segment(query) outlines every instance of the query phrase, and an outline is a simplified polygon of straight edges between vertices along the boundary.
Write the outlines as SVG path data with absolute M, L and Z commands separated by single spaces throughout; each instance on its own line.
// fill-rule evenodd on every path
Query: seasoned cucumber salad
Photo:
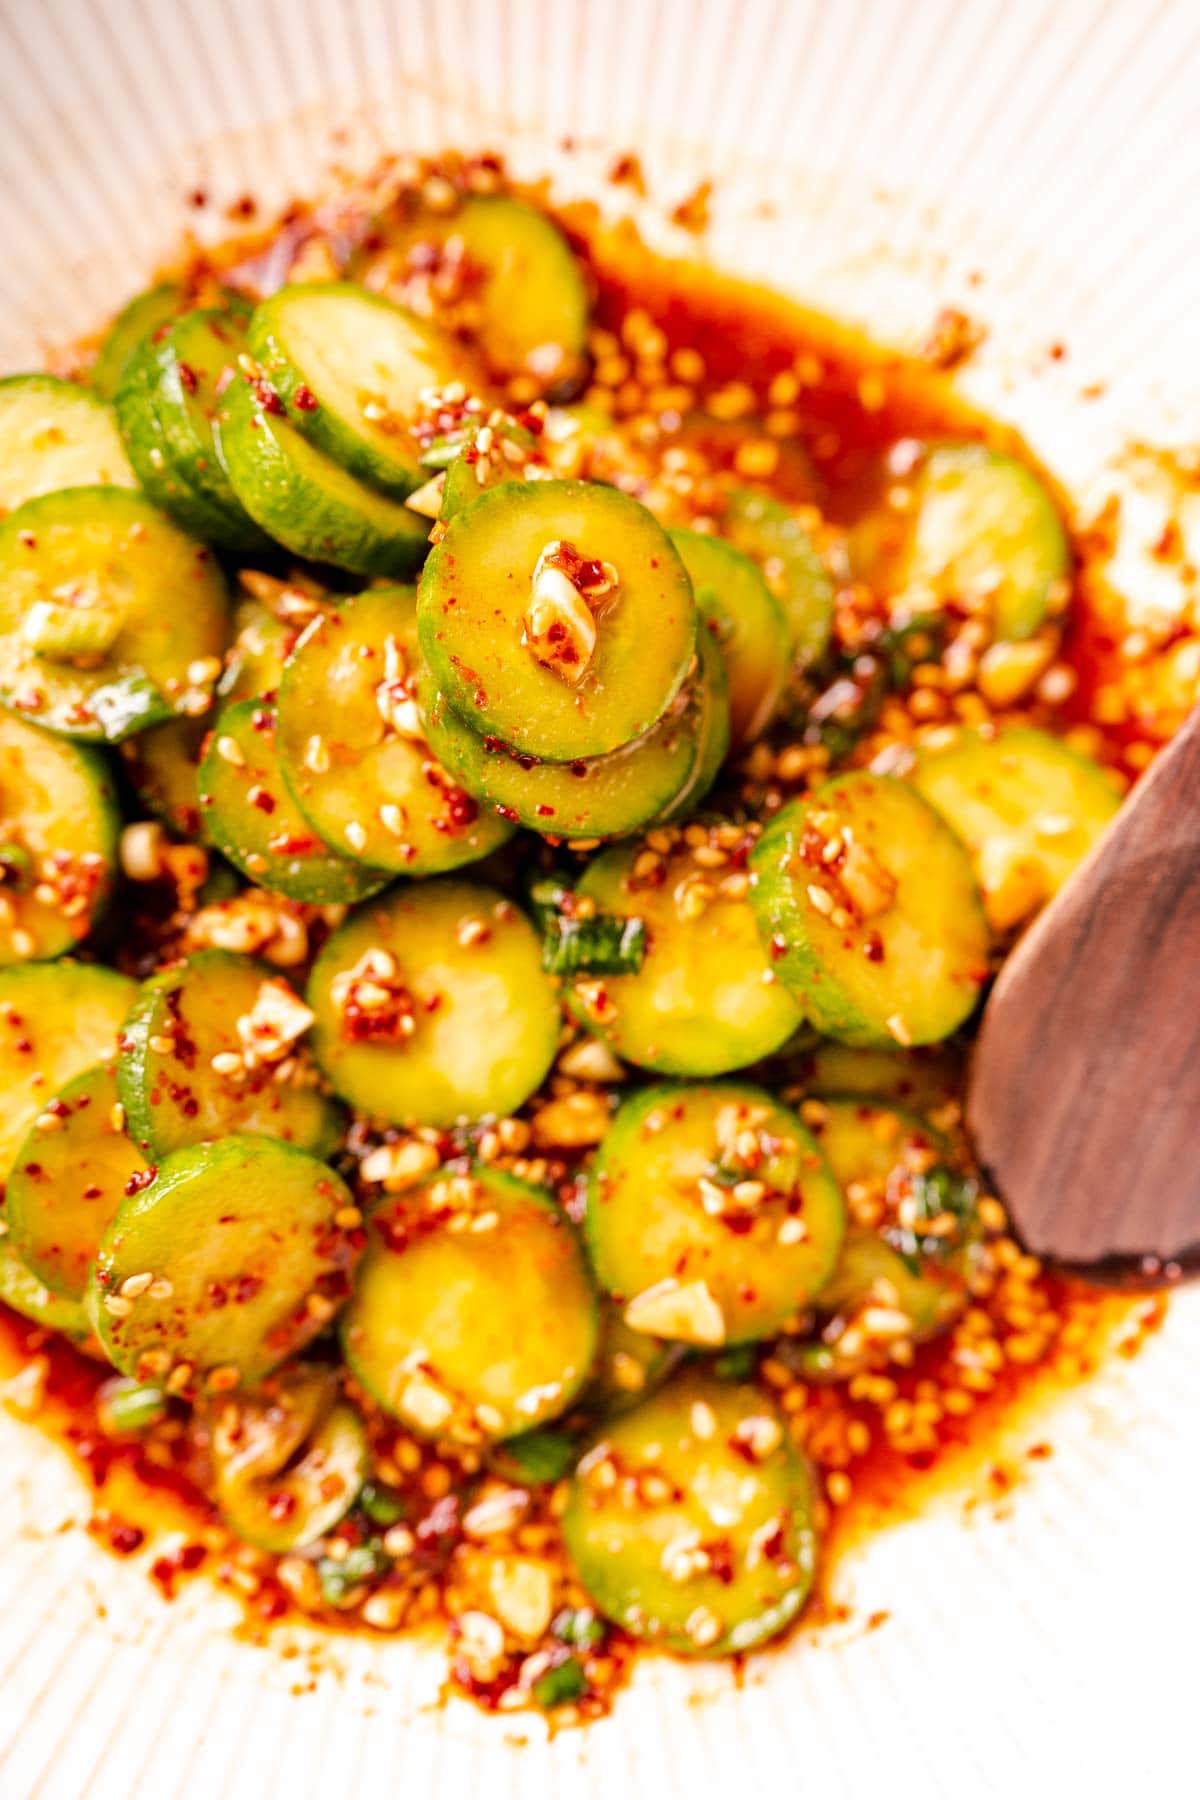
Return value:
M 1081 656 L 1078 558 L 1057 493 L 1009 433 L 964 410 L 938 367 L 857 348 L 768 298 L 684 272 L 509 183 L 491 158 L 406 167 L 185 268 L 130 301 L 94 355 L 0 382 L 0 1289 L 35 1397 L 88 1448 L 100 1535 L 126 1553 L 154 1540 L 107 1505 L 105 1471 L 122 1459 L 195 1506 L 195 1542 L 152 1565 L 164 1591 L 202 1565 L 261 1621 L 296 1615 L 383 1634 L 442 1618 L 456 1685 L 494 1708 L 539 1707 L 566 1723 L 603 1711 L 638 1645 L 713 1659 L 759 1647 L 806 1612 L 844 1515 L 877 1474 L 927 1467 L 1031 1371 L 1052 1366 L 1082 1300 L 1021 1251 L 968 1156 L 959 1102 L 973 1019 L 1004 954 L 1097 842 L 1149 751 Z

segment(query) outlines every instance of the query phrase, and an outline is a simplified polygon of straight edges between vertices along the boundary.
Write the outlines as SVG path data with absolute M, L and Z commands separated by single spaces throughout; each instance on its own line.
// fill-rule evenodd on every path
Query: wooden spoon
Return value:
M 1026 933 L 999 976 L 986 1007 L 970 1073 L 966 1120 L 981 1164 L 1003 1199 L 1018 1234 L 1033 1252 L 1101 1280 L 1159 1287 L 1200 1271 L 1200 706 L 1136 787 L 1096 849 Z

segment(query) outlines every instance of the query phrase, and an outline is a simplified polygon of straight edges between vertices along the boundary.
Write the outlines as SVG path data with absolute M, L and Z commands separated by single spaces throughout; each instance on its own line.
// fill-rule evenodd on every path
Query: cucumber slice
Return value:
M 721 772 L 730 744 L 730 712 L 727 674 L 716 636 L 706 620 L 701 626 L 697 640 L 697 695 L 700 711 L 695 728 L 696 756 L 687 780 L 662 816 L 666 822 L 686 818 L 705 800 Z
M 579 1405 L 589 1412 L 606 1417 L 614 1415 L 641 1401 L 662 1384 L 678 1363 L 683 1352 L 680 1346 L 634 1330 L 626 1323 L 619 1307 L 606 1298 L 600 1306 L 598 1344 L 591 1374 L 579 1398 Z
M 124 1131 L 113 1065 L 100 1064 L 67 1083 L 55 1098 L 59 1128 L 49 1134 L 33 1126 L 18 1152 L 4 1195 L 11 1243 L 35 1276 L 54 1291 L 80 1303 L 101 1237 L 126 1192 L 127 1184 L 144 1173 L 145 1161 Z
M 794 512 L 775 498 L 747 489 L 730 492 L 720 527 L 733 545 L 760 565 L 770 590 L 780 604 L 793 639 L 793 653 L 804 667 L 817 663 L 830 641 L 834 605 L 834 583 L 812 539 Z
M 504 414 L 488 415 L 488 427 L 491 432 L 491 447 L 485 456 L 475 446 L 481 423 L 468 424 L 462 435 L 462 448 L 446 466 L 438 517 L 446 523 L 484 491 L 522 478 L 522 472 L 532 460 L 546 466 L 538 451 L 538 438 Z M 515 447 L 514 461 L 505 452 L 508 447 Z M 424 465 L 429 468 L 430 454 L 427 450 Z
M 112 486 L 67 489 L 29 501 L 0 523 L 0 701 L 38 724 L 69 736 L 114 742 L 187 709 L 199 691 L 192 674 L 196 664 L 207 666 L 224 648 L 228 624 L 224 578 L 208 551 L 180 531 L 140 494 Z M 103 621 L 112 637 L 104 650 L 84 656 L 39 637 L 40 651 L 30 641 L 30 624 L 40 610 Z
M 332 1370 L 312 1364 L 283 1371 L 232 1405 L 227 1398 L 213 1404 L 211 1435 L 218 1507 L 227 1525 L 243 1540 L 273 1554 L 284 1555 L 300 1550 L 327 1534 L 353 1506 L 369 1470 L 369 1447 L 363 1422 L 353 1407 L 337 1400 L 337 1380 Z
M 466 790 L 507 818 L 542 834 L 566 839 L 626 836 L 663 815 L 688 788 L 696 765 L 711 695 L 701 679 L 692 678 L 651 730 L 630 744 L 603 757 L 581 759 L 570 764 L 543 763 L 512 753 L 495 740 L 482 739 L 450 709 L 443 696 L 436 694 L 424 714 L 429 743 L 442 764 Z
M 792 635 L 781 606 L 755 563 L 732 545 L 710 535 L 688 530 L 676 530 L 670 534 L 689 574 L 701 614 L 714 628 L 728 675 L 731 739 L 735 749 L 755 740 L 767 728 L 783 696 L 792 652 Z
M 696 864 L 693 847 L 679 838 L 672 850 L 650 859 L 654 867 L 641 873 L 646 854 L 641 844 L 611 848 L 590 861 L 576 892 L 593 902 L 599 913 L 620 918 L 642 918 L 646 931 L 646 950 L 638 973 L 581 981 L 567 994 L 572 1011 L 586 1027 L 605 1039 L 622 1059 L 667 1075 L 712 1076 L 740 1068 L 779 1049 L 797 1030 L 802 1016 L 787 989 L 776 980 L 747 897 L 721 894 L 719 874 Z
M 912 777 L 915 787 L 961 837 L 971 854 L 990 923 L 1000 933 L 1022 923 L 1059 889 L 1096 843 L 1121 804 L 1120 788 L 1109 772 L 1050 735 L 1030 728 L 1012 726 L 961 732 L 951 744 L 920 748 Z
M 917 1179 L 946 1154 L 946 1141 L 915 1114 L 852 1097 L 828 1099 L 813 1129 L 828 1163 L 843 1190 L 853 1215 L 876 1214 L 879 1222 L 874 1228 L 858 1224 L 848 1231 L 838 1263 L 814 1304 L 828 1321 L 806 1364 L 807 1373 L 829 1379 L 868 1362 L 883 1359 L 897 1338 L 920 1340 L 942 1329 L 965 1304 L 963 1234 L 956 1232 L 937 1256 L 903 1255 L 882 1235 L 879 1227 L 905 1217 Z
M 776 1635 L 798 1615 L 812 1586 L 816 1557 L 811 1477 L 789 1438 L 787 1421 L 759 1389 L 716 1381 L 698 1372 L 685 1372 L 637 1408 L 601 1429 L 578 1465 L 563 1521 L 564 1537 L 580 1580 L 600 1612 L 634 1636 L 688 1655 L 723 1656 L 745 1651 Z
M 512 827 L 498 817 L 481 813 L 475 801 L 441 768 L 424 737 L 414 695 L 423 667 L 416 631 L 416 596 L 412 588 L 373 588 L 327 613 L 307 629 L 286 667 L 279 689 L 277 739 L 283 774 L 300 810 L 325 841 L 377 868 L 416 876 L 445 872 L 486 856 L 512 835 Z
M 468 197 L 449 215 L 424 214 L 398 228 L 387 227 L 385 237 L 392 262 L 419 246 L 441 246 L 447 259 L 462 266 L 473 305 L 473 328 L 488 364 L 499 376 L 531 375 L 544 390 L 573 381 L 582 370 L 590 305 L 582 268 L 561 232 L 545 214 L 529 204 L 508 196 Z
M 906 594 L 910 610 L 927 610 L 930 599 L 987 599 L 996 638 L 1025 639 L 1039 627 L 1070 572 L 1070 551 L 1064 527 L 1051 495 L 1028 465 L 978 444 L 957 444 L 935 448 L 924 461 L 914 484 L 910 532 L 890 577 L 893 588 Z
M 0 442 L 4 446 L 0 469 L 0 512 L 10 511 L 28 499 L 63 488 L 91 485 L 134 486 L 134 481 L 111 409 L 85 388 L 46 374 L 16 375 L 0 380 Z
M 0 970 L 0 1180 L 6 1179 L 29 1128 L 66 1083 L 93 1065 L 115 1054 L 118 1035 L 138 991 L 134 982 L 112 970 L 66 960 Z
M 120 818 L 110 770 L 98 754 L 30 726 L 7 714 L 0 717 L 0 964 L 57 957 L 87 936 L 109 896 L 114 872 Z
M 845 1227 L 842 1198 L 812 1137 L 794 1114 L 757 1086 L 729 1082 L 700 1086 L 655 1085 L 623 1103 L 595 1158 L 586 1199 L 585 1235 L 600 1284 L 622 1305 L 627 1324 L 650 1335 L 711 1348 L 762 1338 L 782 1329 L 819 1291 L 834 1267 Z
M 0 1303 L 34 1324 L 62 1334 L 82 1347 L 92 1336 L 90 1323 L 80 1303 L 52 1292 L 27 1268 L 7 1239 L 0 1239 Z
M 197 1375 L 220 1369 L 249 1382 L 266 1375 L 323 1330 L 346 1294 L 356 1254 L 355 1231 L 339 1224 L 338 1214 L 358 1217 L 348 1188 L 330 1168 L 294 1147 L 265 1137 L 233 1135 L 218 1143 L 192 1145 L 165 1160 L 148 1186 L 123 1202 L 104 1235 L 84 1303 L 108 1355 L 119 1370 L 142 1380 L 165 1377 L 172 1369 L 181 1386 L 191 1379 L 177 1373 L 182 1364 Z M 149 1273 L 149 1285 L 135 1280 Z
M 202 825 L 197 779 L 202 753 L 212 727 L 211 717 L 173 720 L 142 733 L 120 745 L 121 758 L 139 798 L 154 815 L 179 834 L 194 839 L 201 837 Z M 228 703 L 271 693 L 278 687 L 284 661 L 298 633 L 254 599 L 237 602 L 233 615 L 234 638 L 226 654 L 226 668 L 217 685 L 218 695 Z
M 696 611 L 686 570 L 662 528 L 641 504 L 617 490 L 579 481 L 514 482 L 483 494 L 455 517 L 426 565 L 419 589 L 418 614 L 421 644 L 437 685 L 456 712 L 479 731 L 544 761 L 566 762 L 610 753 L 644 733 L 664 712 L 686 679 L 695 651 Z M 524 638 L 539 560 L 554 545 L 615 568 L 618 584 L 596 602 L 594 647 L 578 680 L 539 660 Z
M 160 372 L 155 343 L 148 341 L 131 357 L 115 399 L 116 414 L 126 452 L 145 493 L 180 529 L 205 542 L 235 551 L 260 550 L 265 540 L 239 507 L 234 511 L 217 504 L 193 485 L 186 468 L 175 456 L 164 426 L 159 403 Z
M 937 1047 L 907 1051 L 843 1045 L 831 1040 L 821 1040 L 798 1057 L 800 1076 L 807 1091 L 815 1096 L 846 1095 L 878 1100 L 925 1113 L 936 1109 L 957 1096 L 962 1086 L 963 1065 L 961 1055 Z
M 364 574 L 402 578 L 421 566 L 428 546 L 429 522 L 395 499 L 367 487 L 298 433 L 288 419 L 263 402 L 243 378 L 226 389 L 220 437 L 223 462 L 243 508 L 274 539 L 296 555 Z
M 560 1028 L 556 985 L 542 972 L 540 939 L 525 915 L 492 888 L 444 877 L 395 888 L 381 899 L 364 904 L 332 935 L 318 957 L 309 982 L 308 1001 L 316 1016 L 312 1039 L 314 1054 L 335 1091 L 363 1113 L 393 1122 L 448 1126 L 460 1119 L 513 1113 L 541 1084 L 555 1055 Z
M 771 821 L 752 854 L 752 902 L 775 969 L 818 1030 L 847 1043 L 920 1045 L 947 1037 L 973 1012 L 988 973 L 988 930 L 966 847 L 925 801 L 901 781 L 858 770 L 829 781 L 804 801 L 790 803 Z
M 179 283 L 165 281 L 136 296 L 122 309 L 109 329 L 90 373 L 92 389 L 104 400 L 112 401 L 133 356 L 146 339 L 178 314 L 187 303 L 186 289 Z
M 152 347 L 148 371 L 154 405 L 167 457 L 174 473 L 208 504 L 229 518 L 229 527 L 222 541 L 237 550 L 262 549 L 268 541 L 246 514 L 222 465 L 219 436 L 223 393 L 238 374 L 237 356 L 246 348 L 246 321 L 239 313 L 210 309 L 185 313 Z
M 574 1230 L 546 1192 L 508 1175 L 478 1166 L 465 1176 L 436 1176 L 374 1211 L 369 1242 L 341 1328 L 343 1351 L 355 1376 L 387 1412 L 423 1434 L 471 1443 L 514 1436 L 562 1413 L 586 1379 L 594 1357 L 598 1331 L 595 1293 Z
M 277 972 L 249 957 L 220 950 L 204 950 L 144 983 L 123 1029 L 117 1079 L 131 1137 L 155 1161 L 183 1147 L 237 1132 L 260 1133 L 288 1141 L 318 1157 L 330 1154 L 338 1141 L 342 1122 L 339 1109 L 314 1086 L 304 1060 L 295 1055 L 297 1039 L 281 1040 L 304 1021 L 305 1011 Z M 271 1028 L 281 1007 L 288 1013 L 278 1032 Z M 229 1060 L 227 1072 L 213 1067 L 214 1059 Z M 277 1070 L 290 1067 L 289 1080 L 277 1080 Z
M 207 838 L 253 883 L 310 904 L 346 904 L 360 900 L 386 886 L 389 873 L 341 855 L 320 838 L 300 811 L 284 783 L 276 747 L 277 730 L 275 708 L 261 700 L 249 699 L 224 708 L 216 719 L 198 770 L 198 792 Z
M 201 837 L 202 825 L 197 779 L 202 751 L 211 730 L 211 718 L 177 718 L 142 732 L 119 745 L 122 763 L 139 798 L 155 816 L 173 831 L 193 840 Z
M 269 384 L 288 407 L 288 416 L 299 433 L 354 476 L 401 500 L 426 480 L 412 427 L 421 409 L 421 393 L 459 379 L 465 371 L 464 357 L 438 327 L 354 283 L 338 282 L 285 285 L 254 310 L 248 340 Z
M 235 605 L 233 616 L 233 638 L 226 656 L 226 668 L 218 683 L 218 694 L 228 703 L 259 696 L 275 695 L 280 685 L 284 664 L 294 648 L 299 634 L 299 628 L 278 617 L 265 605 L 253 599 L 243 599 Z

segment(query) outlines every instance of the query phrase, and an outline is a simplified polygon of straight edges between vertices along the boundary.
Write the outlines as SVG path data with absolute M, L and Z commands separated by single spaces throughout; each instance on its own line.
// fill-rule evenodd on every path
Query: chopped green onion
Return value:
M 916 1206 L 916 1222 L 911 1228 L 889 1225 L 881 1233 L 887 1243 L 908 1262 L 914 1273 L 919 1273 L 920 1258 L 943 1258 L 959 1248 L 975 1221 L 979 1189 L 975 1179 L 940 1163 L 927 1170 L 906 1177 L 907 1193 Z M 921 1225 L 947 1214 L 951 1215 L 956 1222 L 956 1230 L 950 1234 L 922 1232 Z
M 603 1642 L 607 1634 L 607 1626 L 591 1608 L 565 1608 L 557 1614 L 551 1624 L 552 1634 L 562 1642 L 584 1649 L 593 1649 Z
M 116 609 L 102 605 L 71 605 L 49 600 L 37 600 L 31 604 L 20 628 L 26 644 L 37 654 L 55 660 L 67 660 L 82 656 L 104 655 L 111 649 L 120 633 L 122 621 Z
M 578 1454 L 578 1447 L 574 1439 L 565 1432 L 548 1429 L 538 1429 L 526 1432 L 507 1440 L 503 1445 L 504 1457 L 515 1465 L 521 1479 L 534 1483 L 552 1483 L 562 1478 L 573 1466 Z
M 547 1670 L 533 1682 L 530 1692 L 535 1702 L 545 1710 L 579 1699 L 586 1689 L 586 1679 L 582 1666 L 573 1656 Z
M 543 937 L 542 966 L 547 973 L 557 975 L 591 974 L 612 976 L 637 973 L 641 968 L 646 946 L 645 924 L 641 918 L 622 918 L 597 914 L 585 919 L 559 918 L 555 927 Z
M 358 1496 L 357 1504 L 371 1523 L 385 1530 L 402 1521 L 408 1516 L 409 1506 L 405 1497 L 394 1489 L 380 1483 L 368 1482 L 363 1485 Z
M 169 720 L 176 715 L 156 684 L 140 671 L 133 671 L 93 691 L 88 698 L 88 705 L 106 740 L 116 742 L 145 727 Z
M 391 1565 L 391 1559 L 385 1554 L 380 1540 L 372 1539 L 362 1545 L 352 1547 L 344 1558 L 338 1561 L 329 1556 L 322 1557 L 316 1564 L 323 1601 L 334 1607 L 344 1606 L 357 1589 L 374 1578 L 387 1572 Z
M 422 453 L 419 460 L 422 467 L 433 472 L 443 470 L 456 460 L 468 439 L 462 433 L 433 440 Z
M 644 920 L 597 913 L 577 918 L 573 890 L 557 873 L 537 877 L 528 887 L 529 904 L 543 935 L 542 966 L 547 973 L 568 976 L 578 974 L 612 975 L 635 974 L 640 970 L 646 947 Z
M 99 1394 L 97 1412 L 102 1429 L 109 1437 L 132 1437 L 140 1435 L 167 1416 L 169 1404 L 166 1394 L 158 1387 L 129 1378 L 118 1378 L 104 1384 Z
M 738 1345 L 714 1359 L 713 1370 L 719 1379 L 734 1382 L 748 1381 L 753 1378 L 757 1364 L 757 1351 L 753 1344 Z

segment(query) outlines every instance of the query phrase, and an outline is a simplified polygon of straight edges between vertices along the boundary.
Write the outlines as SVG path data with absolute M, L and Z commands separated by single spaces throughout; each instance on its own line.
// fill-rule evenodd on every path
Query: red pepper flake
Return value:
M 197 375 L 194 369 L 184 362 L 180 361 L 177 366 L 181 385 L 188 394 L 195 394 L 199 385 Z
M 154 1181 L 158 1172 L 157 1165 L 151 1164 L 144 1169 L 132 1172 L 125 1183 L 124 1191 L 125 1197 L 131 1197 L 143 1191 Z
M 270 382 L 261 377 L 251 381 L 251 388 L 257 401 L 263 412 L 276 416 L 285 414 L 284 404 L 279 394 Z
M 318 410 L 319 402 L 307 385 L 300 383 L 293 393 L 293 403 L 297 410 L 304 412 L 312 412 Z

